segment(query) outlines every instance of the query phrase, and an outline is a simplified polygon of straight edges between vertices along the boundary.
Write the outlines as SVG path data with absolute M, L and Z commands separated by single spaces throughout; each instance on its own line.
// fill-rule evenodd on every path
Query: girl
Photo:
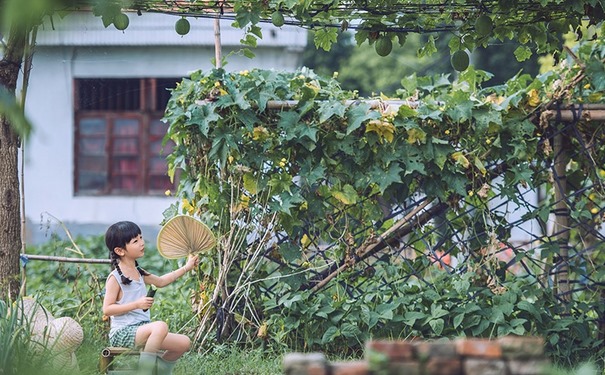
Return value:
M 189 337 L 181 334 L 169 333 L 167 324 L 162 321 L 151 322 L 149 308 L 153 305 L 154 299 L 147 296 L 146 283 L 160 288 L 170 284 L 198 265 L 198 256 L 190 257 L 184 266 L 162 276 L 153 275 L 139 267 L 137 260 L 144 255 L 145 245 L 140 228 L 134 223 L 127 221 L 121 221 L 110 226 L 105 235 L 105 241 L 110 253 L 112 271 L 106 280 L 106 291 L 103 304 L 103 314 L 110 317 L 111 322 L 109 337 L 111 346 L 130 347 L 142 347 L 139 362 L 139 374 L 152 374 L 157 365 L 158 375 L 171 375 L 177 359 L 190 349 L 191 343 Z

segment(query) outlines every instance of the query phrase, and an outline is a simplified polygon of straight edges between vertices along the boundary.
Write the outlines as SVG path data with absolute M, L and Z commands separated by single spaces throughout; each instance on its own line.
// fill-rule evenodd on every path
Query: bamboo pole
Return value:
M 110 259 L 96 259 L 92 258 L 88 259 L 84 258 L 76 258 L 53 256 L 36 255 L 28 254 L 21 254 L 21 256 L 29 260 L 54 261 L 58 262 L 73 263 L 101 264 L 109 264 L 111 263 Z
M 411 222 L 413 218 L 417 215 L 433 201 L 425 200 L 424 202 L 415 208 L 404 217 L 391 227 L 384 233 L 375 238 L 358 249 L 357 253 L 359 260 L 363 260 L 380 249 L 380 245 L 384 245 L 387 240 L 400 229 Z M 324 287 L 328 282 L 346 269 L 353 266 L 358 261 L 354 258 L 352 258 L 347 260 L 335 270 L 330 273 L 311 289 L 313 293 Z M 418 224 L 422 220 L 417 220 Z
M 220 8 L 218 15 L 214 20 L 214 26 L 215 48 L 215 67 L 218 69 L 222 68 L 222 52 L 220 24 L 221 16 L 223 12 L 223 1 L 219 1 L 217 4 Z
M 542 116 L 544 116 L 548 119 L 553 120 L 558 118 L 562 121 L 566 122 L 573 121 L 605 121 L 605 106 L 601 109 L 587 109 L 584 106 L 581 112 L 580 118 L 576 118 L 577 112 L 573 110 L 563 109 L 565 110 L 547 110 L 543 112 Z
M 343 103 L 346 106 L 356 105 L 362 103 L 369 104 L 371 109 L 381 109 L 386 112 L 396 112 L 399 108 L 399 107 L 404 105 L 413 108 L 417 108 L 419 103 L 417 101 L 401 100 L 390 100 L 368 99 L 361 99 L 359 100 L 344 100 Z M 267 103 L 266 108 L 272 110 L 278 110 L 291 109 L 297 107 L 300 102 L 297 100 L 269 100 Z M 198 100 L 195 104 L 203 105 L 207 104 L 212 101 L 204 100 Z
M 553 229 L 553 233 L 559 246 L 558 261 L 554 263 L 556 267 L 555 276 L 555 287 L 564 300 L 569 301 L 570 297 L 568 293 L 570 289 L 568 260 L 569 262 L 569 246 L 570 230 L 569 232 L 570 209 L 566 200 L 566 196 L 568 192 L 567 183 L 566 167 L 570 160 L 569 151 L 570 144 L 567 134 L 560 133 L 555 136 L 553 144 L 554 158 L 554 163 L 553 167 L 554 171 L 555 217 Z

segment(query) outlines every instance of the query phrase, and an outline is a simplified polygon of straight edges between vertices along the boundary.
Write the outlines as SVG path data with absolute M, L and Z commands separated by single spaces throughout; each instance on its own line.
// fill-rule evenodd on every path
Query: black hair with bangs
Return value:
M 116 269 L 120 275 L 122 283 L 129 284 L 133 281 L 129 277 L 124 276 L 119 266 L 120 257 L 115 253 L 114 249 L 118 247 L 121 248 L 125 248 L 128 243 L 134 238 L 142 234 L 140 227 L 135 223 L 128 221 L 122 221 L 115 223 L 108 228 L 105 235 L 105 242 L 108 249 L 111 262 L 112 269 Z M 144 276 L 149 275 L 149 273 L 143 269 L 135 262 L 138 272 Z

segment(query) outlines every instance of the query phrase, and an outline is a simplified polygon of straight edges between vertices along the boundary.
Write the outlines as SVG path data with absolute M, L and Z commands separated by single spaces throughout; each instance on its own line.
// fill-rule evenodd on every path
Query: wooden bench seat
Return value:
M 120 347 L 105 347 L 101 352 L 99 367 L 100 373 L 107 374 L 114 371 L 114 361 L 117 356 L 126 355 L 139 355 L 141 350 L 137 349 Z

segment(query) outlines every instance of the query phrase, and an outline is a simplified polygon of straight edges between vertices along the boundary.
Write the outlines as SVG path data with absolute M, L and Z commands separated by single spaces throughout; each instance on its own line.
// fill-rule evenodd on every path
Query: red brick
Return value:
M 398 341 L 376 340 L 373 341 L 369 341 L 366 345 L 366 350 L 371 350 L 385 354 L 386 354 L 390 361 L 407 361 L 415 359 L 415 351 L 414 344 L 406 341 Z
M 327 366 L 330 366 L 326 363 L 311 363 L 307 365 L 306 370 L 306 375 L 327 375 L 329 374 L 329 370 Z
M 332 363 L 331 368 L 331 375 L 369 375 L 369 370 L 367 362 L 363 361 L 354 361 L 350 362 L 338 362 Z
M 284 355 L 282 363 L 283 369 L 285 374 L 294 375 L 309 375 L 308 370 L 308 366 L 318 366 L 323 367 L 327 366 L 327 360 L 322 353 L 288 353 Z M 317 373 L 313 375 L 321 375 L 321 373 Z
M 421 364 L 418 362 L 394 362 L 389 364 L 388 368 L 389 372 L 389 375 L 419 375 L 423 374 Z
M 544 341 L 541 337 L 517 336 L 506 336 L 497 340 L 500 344 L 505 358 L 519 358 L 544 357 Z
M 437 357 L 446 358 L 456 358 L 457 356 L 456 346 L 454 342 L 450 340 L 440 340 L 438 341 L 419 341 L 414 343 L 416 351 L 416 356 L 419 360 L 423 361 L 429 358 Z
M 428 359 L 425 365 L 425 374 L 436 375 L 462 375 L 462 363 L 460 359 L 448 358 L 440 358 L 436 357 Z
M 533 359 L 531 360 L 513 360 L 507 362 L 509 370 L 511 375 L 544 375 L 551 374 L 551 363 L 546 359 Z
M 456 347 L 458 355 L 468 357 L 493 358 L 502 358 L 502 348 L 498 342 L 486 339 L 470 339 L 460 339 L 456 340 Z
M 468 358 L 463 361 L 463 367 L 465 375 L 508 375 L 506 364 L 503 360 L 499 360 L 478 358 Z

